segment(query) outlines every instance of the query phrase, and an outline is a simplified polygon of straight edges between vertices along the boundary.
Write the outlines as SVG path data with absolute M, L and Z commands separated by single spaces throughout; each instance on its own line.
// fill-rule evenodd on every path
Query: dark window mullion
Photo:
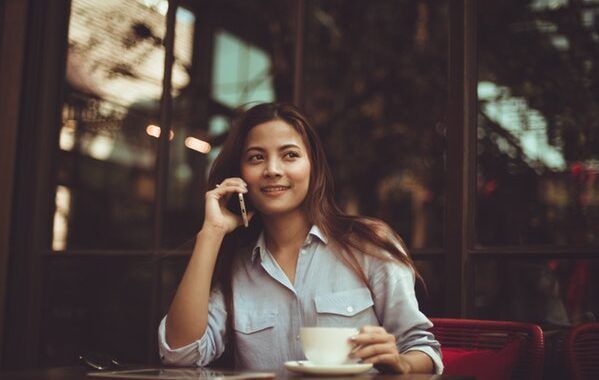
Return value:
M 11 258 L 7 270 L 6 289 L 10 292 L 5 303 L 4 326 L 11 326 L 3 331 L 2 341 L 3 347 L 1 368 L 9 369 L 36 368 L 40 362 L 40 326 L 42 306 L 43 266 L 41 252 L 50 246 L 50 204 L 48 195 L 51 191 L 53 155 L 58 139 L 57 126 L 60 122 L 60 100 L 66 64 L 66 47 L 70 1 L 55 1 L 50 5 L 42 1 L 30 1 L 28 8 L 37 10 L 27 17 L 26 43 L 22 77 L 21 111 L 19 119 L 14 186 L 10 251 Z M 45 63 L 40 65 L 42 56 Z
M 166 204 L 169 158 L 169 137 L 171 129 L 172 113 L 172 68 L 174 61 L 174 50 L 175 18 L 178 1 L 169 1 L 169 7 L 166 20 L 167 23 L 164 41 L 165 51 L 165 60 L 163 82 L 163 90 L 161 98 L 160 113 L 160 127 L 161 131 L 158 141 L 158 148 L 156 166 L 156 175 L 155 188 L 156 200 L 154 217 L 153 242 L 153 249 L 156 254 L 161 250 L 163 238 L 163 228 L 164 212 Z
M 565 260 L 574 260 L 597 259 L 597 252 L 596 248 L 590 247 L 583 247 L 575 249 L 560 249 L 560 247 L 553 247 L 545 248 L 541 247 L 537 249 L 517 247 L 511 249 L 495 249 L 473 250 L 469 250 L 468 254 L 471 260 L 476 259 L 501 259 L 544 260 L 556 259 Z
M 447 253 L 447 262 L 445 275 L 446 285 L 446 299 L 445 312 L 448 316 L 461 317 L 468 315 L 468 305 L 472 298 L 472 294 L 468 294 L 472 280 L 468 263 L 468 250 L 472 245 L 474 233 L 474 225 L 473 221 L 475 192 L 476 126 L 476 87 L 477 83 L 476 30 L 476 1 L 459 0 L 450 2 L 450 33 L 449 88 L 447 142 L 446 181 L 445 245 Z
M 293 97 L 293 102 L 296 106 L 301 107 L 303 106 L 303 94 L 302 87 L 304 48 L 303 50 L 305 27 L 305 0 L 296 0 L 295 29 L 295 45 L 294 68 Z
M 162 95 L 161 99 L 160 124 L 161 133 L 159 137 L 156 167 L 155 193 L 156 199 L 154 216 L 153 243 L 153 252 L 155 257 L 159 257 L 163 243 L 164 211 L 166 207 L 167 188 L 169 161 L 169 141 L 172 117 L 172 69 L 174 61 L 174 47 L 176 14 L 179 0 L 170 0 L 166 20 L 166 33 L 164 38 L 165 58 Z M 157 349 L 155 334 L 159 319 L 158 311 L 159 307 L 160 293 L 161 260 L 156 260 L 152 270 L 152 290 L 150 310 L 149 314 L 147 363 L 151 363 L 155 360 Z
M 464 27 L 465 35 L 463 40 L 464 48 L 464 105 L 463 109 L 464 115 L 464 128 L 463 137 L 465 145 L 463 171 L 464 169 L 464 189 L 462 193 L 463 207 L 465 214 L 463 225 L 466 231 L 460 235 L 464 240 L 463 245 L 466 251 L 462 256 L 464 260 L 463 265 L 466 271 L 466 279 L 462 293 L 462 299 L 466 299 L 462 307 L 462 314 L 467 317 L 471 317 L 474 312 L 474 300 L 475 296 L 474 281 L 474 267 L 470 261 L 469 251 L 474 245 L 476 232 L 475 219 L 477 192 L 477 148 L 478 82 L 478 10 L 477 1 L 466 1 L 464 9 Z

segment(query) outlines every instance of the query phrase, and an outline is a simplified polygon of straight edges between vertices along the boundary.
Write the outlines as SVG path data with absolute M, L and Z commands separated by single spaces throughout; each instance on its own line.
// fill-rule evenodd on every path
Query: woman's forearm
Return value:
M 425 353 L 421 351 L 413 350 L 414 351 L 409 351 L 401 355 L 409 367 L 405 373 L 434 373 L 434 366 L 433 361 L 430 356 Z
M 208 307 L 212 277 L 219 249 L 225 235 L 224 231 L 217 229 L 202 229 L 198 234 L 192 255 L 177 290 L 168 312 L 166 323 L 166 340 L 170 347 L 174 349 L 184 346 L 200 338 L 206 330 L 208 317 Z

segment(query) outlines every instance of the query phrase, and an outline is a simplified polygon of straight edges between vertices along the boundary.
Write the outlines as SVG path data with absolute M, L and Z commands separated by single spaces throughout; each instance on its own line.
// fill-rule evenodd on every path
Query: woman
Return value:
M 401 240 L 388 226 L 377 220 L 344 214 L 335 204 L 332 177 L 317 135 L 302 114 L 292 105 L 268 103 L 255 106 L 243 113 L 235 123 L 210 173 L 203 226 L 198 234 L 192 255 L 169 310 L 159 327 L 160 354 L 165 364 L 205 366 L 222 355 L 226 347 L 234 347 L 235 367 L 249 369 L 277 369 L 286 361 L 303 359 L 298 333 L 301 326 L 335 326 L 360 327 L 360 333 L 353 338 L 355 358 L 374 365 L 380 370 L 396 373 L 442 373 L 439 344 L 427 330 L 433 324 L 419 311 L 414 292 L 415 269 Z M 254 207 L 249 228 L 244 228 L 241 217 L 227 209 L 228 201 L 237 199 L 237 193 L 244 194 Z

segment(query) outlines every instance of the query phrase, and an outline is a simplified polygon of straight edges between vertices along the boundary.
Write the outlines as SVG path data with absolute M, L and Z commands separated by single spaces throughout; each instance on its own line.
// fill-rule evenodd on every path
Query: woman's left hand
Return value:
M 397 351 L 396 339 L 394 335 L 388 333 L 383 327 L 377 326 L 365 326 L 360 329 L 360 333 L 349 339 L 355 347 L 350 356 L 352 358 L 358 358 L 364 363 L 373 363 L 378 370 L 382 372 L 405 373 L 411 373 L 411 366 L 409 360 L 406 360 L 404 356 Z

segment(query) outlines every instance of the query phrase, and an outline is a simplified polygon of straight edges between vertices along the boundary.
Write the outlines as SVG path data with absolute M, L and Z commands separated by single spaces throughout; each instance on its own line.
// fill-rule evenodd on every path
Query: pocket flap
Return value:
M 360 289 L 355 289 L 314 297 L 315 306 L 318 313 L 325 313 L 341 315 L 351 317 L 370 307 L 374 304 L 371 294 L 368 288 L 358 288 Z
M 274 327 L 277 313 L 274 311 L 249 311 L 235 310 L 235 330 L 245 334 L 249 334 Z

